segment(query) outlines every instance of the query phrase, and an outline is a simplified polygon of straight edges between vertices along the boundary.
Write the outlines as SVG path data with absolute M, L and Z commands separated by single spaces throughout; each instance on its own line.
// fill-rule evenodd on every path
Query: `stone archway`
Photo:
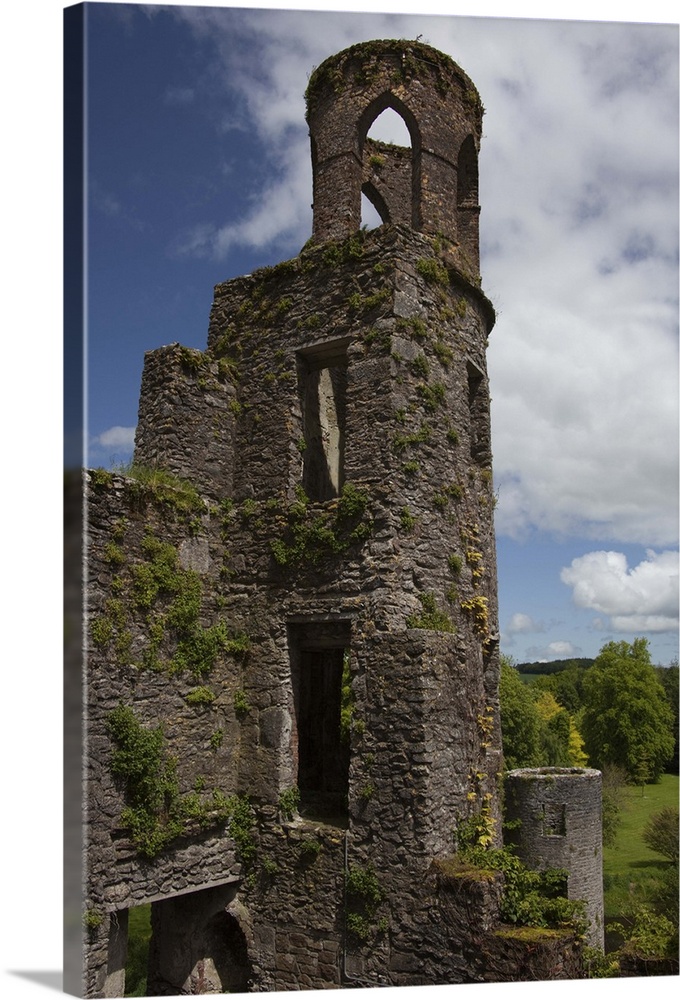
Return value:
M 228 905 L 233 901 L 237 886 L 231 885 L 173 897 L 155 902 L 152 907 L 152 936 L 149 953 L 148 996 L 159 996 L 221 994 L 227 992 L 247 992 L 249 988 L 251 967 L 246 936 L 236 911 Z

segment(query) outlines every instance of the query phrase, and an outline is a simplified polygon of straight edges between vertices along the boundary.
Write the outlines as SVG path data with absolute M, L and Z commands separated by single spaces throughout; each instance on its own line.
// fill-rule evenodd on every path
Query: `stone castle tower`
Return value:
M 134 462 L 155 472 L 141 480 L 96 471 L 89 474 L 89 624 L 86 996 L 122 996 L 129 910 L 152 903 L 148 991 L 188 993 L 463 982 L 571 975 L 564 942 L 524 945 L 499 934 L 498 882 L 455 879 L 444 867 L 470 823 L 498 841 L 500 752 L 496 578 L 486 344 L 495 316 L 479 280 L 477 163 L 483 110 L 476 88 L 450 57 L 415 41 L 376 41 L 354 46 L 325 61 L 310 77 L 307 98 L 314 187 L 314 235 L 297 258 L 216 286 L 205 353 L 171 344 L 145 356 Z M 401 115 L 411 136 L 410 149 L 367 139 L 372 122 L 387 107 Z M 360 230 L 362 191 L 375 206 L 384 224 L 369 233 Z

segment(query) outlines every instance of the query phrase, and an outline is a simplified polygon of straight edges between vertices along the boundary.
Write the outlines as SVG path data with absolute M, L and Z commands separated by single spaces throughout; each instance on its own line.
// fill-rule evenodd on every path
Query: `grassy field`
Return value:
M 626 788 L 623 794 L 621 821 L 614 845 L 603 850 L 604 874 L 605 920 L 619 919 L 624 912 L 630 897 L 630 892 L 672 864 L 659 854 L 649 849 L 642 839 L 642 832 L 651 815 L 666 807 L 678 807 L 679 776 L 666 774 L 662 776 L 658 784 Z

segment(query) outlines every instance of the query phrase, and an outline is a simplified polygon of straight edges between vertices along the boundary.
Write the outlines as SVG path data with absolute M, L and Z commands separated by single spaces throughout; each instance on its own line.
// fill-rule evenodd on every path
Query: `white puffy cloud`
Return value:
M 568 657 L 576 654 L 577 650 L 570 641 L 557 641 L 550 643 L 547 647 L 550 656 L 557 657 Z
M 134 440 L 136 427 L 130 427 L 114 426 L 104 431 L 93 439 L 93 444 L 106 448 L 116 447 L 131 450 L 134 446 Z
M 677 61 L 661 32 L 613 24 L 602 30 L 570 24 L 556 45 L 503 63 L 505 71 L 492 81 L 481 165 L 483 260 L 484 283 L 500 314 L 489 347 L 495 475 L 500 500 L 496 523 L 498 532 L 521 538 L 533 529 L 660 546 L 677 541 L 677 438 L 678 416 L 677 353 L 677 129 L 667 120 L 677 102 Z M 644 147 L 659 136 L 658 153 L 648 159 Z M 539 86 L 535 85 L 544 52 L 550 54 Z M 548 28 L 528 30 L 525 40 Z
M 99 434 L 90 438 L 86 462 L 89 467 L 100 465 L 111 467 L 119 466 L 129 461 L 134 449 L 135 427 L 112 426 Z
M 519 612 L 512 615 L 507 627 L 507 632 L 511 634 L 532 633 L 543 631 L 543 627 L 535 622 L 529 615 Z
M 649 549 L 646 559 L 630 569 L 624 553 L 612 551 L 594 551 L 573 560 L 570 566 L 562 569 L 560 576 L 562 581 L 572 588 L 574 603 L 581 608 L 594 610 L 608 616 L 608 627 L 611 631 L 633 633 L 678 631 L 678 553 L 673 551 L 655 552 Z M 607 623 L 597 618 L 595 627 L 606 628 Z

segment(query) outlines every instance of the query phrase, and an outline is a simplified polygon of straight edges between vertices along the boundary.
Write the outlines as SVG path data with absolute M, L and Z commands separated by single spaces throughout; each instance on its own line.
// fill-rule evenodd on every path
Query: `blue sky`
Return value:
M 678 390 L 677 365 L 678 233 L 677 26 L 667 25 L 181 6 L 89 4 L 88 161 L 88 305 L 89 381 L 88 464 L 109 466 L 130 459 L 144 352 L 173 341 L 204 349 L 214 284 L 297 254 L 311 232 L 311 177 L 303 95 L 310 71 L 329 55 L 361 39 L 417 36 L 451 55 L 476 82 L 486 109 L 480 168 L 482 283 L 499 314 L 489 347 L 502 650 L 518 660 L 594 656 L 606 641 L 647 635 L 655 662 L 668 663 L 678 651 Z

